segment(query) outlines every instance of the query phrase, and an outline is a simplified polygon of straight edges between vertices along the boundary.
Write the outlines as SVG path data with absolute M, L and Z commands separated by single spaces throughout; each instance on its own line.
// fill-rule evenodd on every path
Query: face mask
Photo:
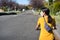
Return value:
M 42 11 L 41 11 L 40 15 L 43 16 L 44 15 Z

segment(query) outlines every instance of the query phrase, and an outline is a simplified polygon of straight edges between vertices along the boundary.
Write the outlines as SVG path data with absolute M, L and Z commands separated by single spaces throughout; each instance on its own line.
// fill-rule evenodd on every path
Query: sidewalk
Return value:
M 57 25 L 57 30 L 52 31 L 54 32 L 55 38 L 56 40 L 60 40 L 60 25 Z

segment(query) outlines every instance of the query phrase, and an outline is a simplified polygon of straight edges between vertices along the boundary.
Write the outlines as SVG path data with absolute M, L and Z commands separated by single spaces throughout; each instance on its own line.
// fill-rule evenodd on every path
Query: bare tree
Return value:
M 10 8 L 11 10 L 15 10 L 16 9 L 17 10 L 25 8 L 25 5 L 22 5 L 15 2 L 17 1 L 13 0 L 0 0 L 0 9 L 2 6 L 2 10 L 4 8 L 5 9 L 6 7 L 6 9 Z
M 32 8 L 40 8 L 44 5 L 43 0 L 30 0 L 30 4 L 34 7 Z
M 2 7 L 6 7 L 11 9 L 15 9 L 13 8 L 18 4 L 14 1 L 16 0 L 0 0 L 0 9 Z

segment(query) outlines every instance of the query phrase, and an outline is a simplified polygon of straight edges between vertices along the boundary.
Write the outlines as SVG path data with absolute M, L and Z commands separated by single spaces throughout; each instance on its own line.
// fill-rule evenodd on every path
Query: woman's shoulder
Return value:
M 38 23 L 41 23 L 42 19 L 43 21 L 42 17 L 39 17 L 38 19 Z
M 39 20 L 42 20 L 43 18 L 44 17 L 39 17 Z

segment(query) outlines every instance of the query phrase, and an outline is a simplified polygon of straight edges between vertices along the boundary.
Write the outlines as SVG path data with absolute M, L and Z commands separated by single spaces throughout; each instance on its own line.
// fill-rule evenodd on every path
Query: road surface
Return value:
M 38 17 L 38 16 L 32 14 L 31 11 L 27 11 L 29 12 L 24 12 L 24 13 L 17 16 L 15 15 L 14 17 L 13 15 L 7 16 L 0 16 L 0 40 L 38 40 L 39 32 L 40 31 L 36 31 L 35 28 Z
M 37 20 L 39 16 L 33 15 L 32 11 L 27 11 L 19 15 L 16 15 L 12 16 L 14 15 L 6 16 L 0 16 L 0 40 L 38 40 L 39 35 L 39 31 L 36 31 L 35 28 Z M 60 31 L 60 28 L 58 24 L 57 27 L 58 25 L 57 29 L 58 28 L 57 32 L 60 33 L 59 29 Z

